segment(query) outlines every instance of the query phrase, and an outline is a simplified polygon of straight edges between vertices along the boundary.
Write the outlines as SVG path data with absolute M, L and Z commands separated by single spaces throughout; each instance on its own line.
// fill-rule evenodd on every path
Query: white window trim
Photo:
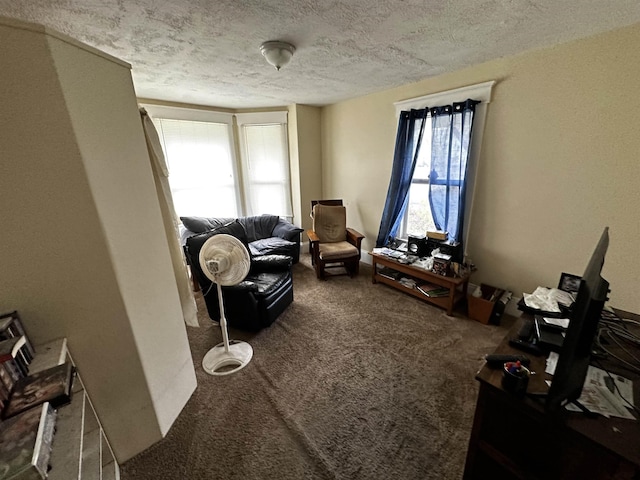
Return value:
M 482 101 L 475 107 L 474 122 L 471 143 L 471 148 L 468 165 L 466 200 L 463 230 L 464 234 L 463 248 L 465 256 L 467 256 L 469 241 L 469 230 L 475 197 L 475 186 L 485 125 L 487 106 L 491 102 L 492 88 L 497 81 L 489 81 L 481 83 L 404 100 L 394 102 L 397 120 L 402 111 L 445 105 L 463 101 L 469 98 Z
M 427 107 L 432 107 L 449 104 L 456 102 L 460 102 L 469 98 L 482 101 L 480 105 L 491 103 L 491 94 L 493 85 L 497 82 L 491 81 L 482 83 L 445 91 L 435 93 L 396 102 L 393 104 L 396 108 L 396 117 L 400 117 L 400 112 L 412 109 L 419 109 Z
M 238 125 L 241 126 L 245 124 L 282 124 L 286 125 L 288 112 L 286 111 L 275 111 L 273 112 L 262 112 L 240 113 L 234 114 Z
M 216 123 L 223 123 L 231 126 L 233 122 L 233 114 L 231 113 L 203 110 L 181 107 L 166 106 L 150 104 L 142 104 L 150 116 L 167 119 L 194 121 L 198 121 Z

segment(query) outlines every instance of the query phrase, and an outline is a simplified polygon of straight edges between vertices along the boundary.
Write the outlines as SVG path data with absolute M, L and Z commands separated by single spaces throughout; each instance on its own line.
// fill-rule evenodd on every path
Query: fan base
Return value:
M 251 360 L 253 353 L 252 347 L 248 343 L 241 341 L 230 340 L 228 353 L 225 348 L 224 342 L 217 345 L 207 352 L 202 363 L 204 371 L 211 375 L 227 375 L 238 371 L 246 366 Z

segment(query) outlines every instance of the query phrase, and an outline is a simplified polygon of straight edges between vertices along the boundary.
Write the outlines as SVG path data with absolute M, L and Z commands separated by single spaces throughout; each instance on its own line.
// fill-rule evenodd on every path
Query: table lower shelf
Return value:
M 433 273 L 427 270 L 400 263 L 390 258 L 378 254 L 370 253 L 372 257 L 372 282 L 385 284 L 432 304 L 445 309 L 448 315 L 452 315 L 453 309 L 457 303 L 466 298 L 469 279 L 469 277 L 447 277 Z M 397 280 L 384 276 L 378 273 L 378 265 L 384 266 L 408 276 L 416 280 L 425 282 L 446 288 L 450 291 L 447 296 L 435 297 L 431 297 L 424 294 L 418 289 L 405 286 Z

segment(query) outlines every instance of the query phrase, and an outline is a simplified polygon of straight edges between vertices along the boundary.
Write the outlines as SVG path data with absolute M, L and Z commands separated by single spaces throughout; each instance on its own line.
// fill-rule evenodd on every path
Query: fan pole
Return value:
M 227 322 L 225 316 L 223 303 L 223 299 L 221 286 L 219 282 L 216 282 L 218 298 L 219 302 L 220 318 L 220 324 L 222 332 L 224 347 L 226 353 L 229 353 L 229 342 L 227 328 Z

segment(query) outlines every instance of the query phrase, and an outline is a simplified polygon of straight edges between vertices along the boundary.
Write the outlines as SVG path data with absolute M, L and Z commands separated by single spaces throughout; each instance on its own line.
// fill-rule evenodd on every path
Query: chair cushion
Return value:
M 313 225 L 313 229 L 318 237 L 321 244 L 335 242 L 344 242 L 346 238 L 346 210 L 344 206 L 329 206 L 318 204 L 314 206 Z
M 351 257 L 358 256 L 359 258 L 359 251 L 355 246 L 345 241 L 340 242 L 326 243 L 321 243 L 319 246 L 319 255 L 322 260 L 327 261 L 340 260 Z

